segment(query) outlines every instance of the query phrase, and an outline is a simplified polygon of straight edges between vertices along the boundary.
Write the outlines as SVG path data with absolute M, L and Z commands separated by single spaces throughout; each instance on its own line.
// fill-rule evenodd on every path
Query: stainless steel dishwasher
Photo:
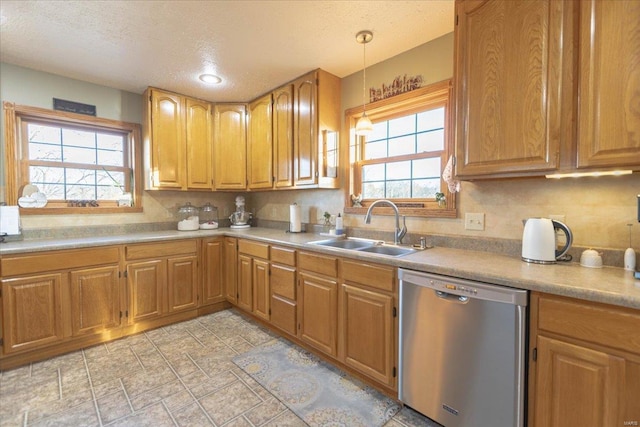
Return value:
M 447 427 L 520 427 L 524 425 L 525 362 L 527 291 L 400 269 L 399 401 Z

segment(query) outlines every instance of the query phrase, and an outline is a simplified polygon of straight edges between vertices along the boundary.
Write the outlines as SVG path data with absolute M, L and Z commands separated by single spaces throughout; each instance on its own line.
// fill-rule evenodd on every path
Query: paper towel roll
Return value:
M 290 205 L 290 221 L 289 232 L 301 232 L 301 213 L 300 206 L 294 203 L 295 204 Z

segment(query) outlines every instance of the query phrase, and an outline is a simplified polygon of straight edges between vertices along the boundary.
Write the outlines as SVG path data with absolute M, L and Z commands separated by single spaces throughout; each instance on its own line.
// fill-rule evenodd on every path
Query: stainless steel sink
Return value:
M 347 238 L 349 237 L 341 239 L 330 239 L 310 242 L 310 244 L 346 249 L 357 250 L 373 246 L 378 243 L 383 243 L 378 241 L 365 239 L 353 238 Z
M 310 244 L 315 245 L 351 250 L 389 256 L 396 257 L 410 254 L 416 252 L 417 249 L 395 246 L 397 245 L 386 244 L 382 241 L 358 238 L 347 238 L 329 239 L 309 242 Z
M 384 245 L 382 246 L 373 246 L 360 249 L 361 252 L 366 252 L 379 254 L 392 256 L 396 257 L 405 255 L 416 252 L 416 250 L 411 248 L 407 248 L 395 246 Z

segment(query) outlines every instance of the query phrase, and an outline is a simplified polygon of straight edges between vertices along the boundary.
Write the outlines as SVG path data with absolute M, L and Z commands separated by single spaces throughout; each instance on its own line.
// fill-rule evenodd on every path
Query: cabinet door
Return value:
M 72 332 L 73 336 L 98 333 L 120 326 L 121 318 L 119 275 L 119 269 L 117 265 L 104 267 L 92 268 L 74 271 L 70 272 L 71 284 L 71 310 Z
M 185 102 L 186 114 L 186 184 L 189 189 L 213 189 L 212 149 L 213 145 L 212 130 L 212 116 L 211 105 L 206 102 L 187 98 Z
M 162 316 L 164 312 L 163 307 L 164 290 L 166 287 L 166 260 L 154 260 L 135 263 L 131 263 L 127 265 L 127 272 L 129 295 L 129 324 L 157 318 Z
M 224 283 L 225 275 L 223 270 L 224 254 L 224 238 L 212 240 L 205 240 L 203 243 L 203 271 L 202 284 L 203 282 L 202 298 L 199 304 L 204 305 L 216 303 L 224 301 L 225 297 L 224 292 Z
M 184 186 L 185 154 L 183 107 L 181 96 L 153 89 L 151 93 L 151 148 L 150 153 L 151 157 L 152 179 L 154 188 L 162 188 L 179 189 Z
M 271 93 L 249 104 L 249 131 L 247 136 L 248 180 L 248 188 L 255 189 L 271 188 L 273 180 L 272 163 L 272 104 Z
M 342 302 L 344 325 L 344 363 L 371 377 L 377 381 L 388 386 L 393 387 L 395 379 L 393 375 L 394 359 L 394 342 L 392 330 L 393 322 L 393 297 L 385 294 L 366 290 L 350 285 L 342 284 L 343 298 Z
M 559 150 L 562 131 L 562 103 L 571 111 L 571 98 L 561 87 L 563 67 L 572 67 L 569 57 L 563 65 L 563 49 L 569 51 L 571 31 L 565 30 L 563 16 L 568 13 L 569 3 L 555 0 L 535 1 L 501 1 L 485 0 L 456 2 L 455 62 L 456 124 L 455 132 L 456 150 L 456 174 L 461 177 L 492 176 L 517 176 L 555 170 L 559 165 Z
M 274 185 L 277 188 L 285 188 L 293 186 L 293 85 L 287 85 L 275 91 L 273 95 L 273 162 L 274 176 L 275 180 Z
M 253 301 L 252 292 L 253 288 L 252 279 L 252 258 L 248 256 L 240 254 L 238 257 L 238 277 L 237 306 L 247 311 L 252 311 L 252 305 Z
M 316 73 L 312 72 L 294 82 L 294 185 L 312 185 L 317 183 L 317 137 L 317 98 Z
M 624 383 L 624 359 L 613 355 L 538 335 L 537 360 L 537 373 L 535 397 L 535 425 L 539 427 L 557 427 L 571 425 L 589 426 L 596 427 L 622 425 L 623 421 L 619 419 L 620 407 L 622 400 L 621 390 Z
M 238 291 L 237 280 L 238 265 L 237 244 L 237 238 L 225 237 L 224 240 L 223 268 L 224 280 L 224 289 L 226 300 L 234 304 L 237 304 L 237 295 Z
M 580 2 L 579 74 L 578 167 L 609 167 L 640 166 L 640 41 L 638 37 L 640 33 L 640 1 L 607 1 L 585 0 Z
M 55 343 L 63 339 L 62 293 L 63 275 L 58 273 L 11 279 L 4 279 L 0 282 L 2 286 L 3 322 L 4 353 L 7 354 L 39 347 Z
M 332 356 L 337 356 L 337 281 L 313 275 L 302 271 L 299 276 L 301 292 L 300 297 L 301 305 L 299 309 L 301 314 L 300 331 L 300 338 L 311 345 Z
M 198 274 L 197 255 L 169 258 L 167 261 L 167 270 L 168 274 L 167 283 L 169 312 L 174 312 L 194 308 L 197 306 L 198 294 Z
M 247 170 L 246 159 L 246 109 L 244 105 L 228 105 L 220 104 L 215 106 L 214 135 L 215 188 L 220 190 L 229 189 L 246 189 Z
M 270 297 L 269 274 L 269 262 L 261 259 L 253 259 L 252 268 L 253 296 L 253 311 L 255 315 L 269 321 L 270 315 Z

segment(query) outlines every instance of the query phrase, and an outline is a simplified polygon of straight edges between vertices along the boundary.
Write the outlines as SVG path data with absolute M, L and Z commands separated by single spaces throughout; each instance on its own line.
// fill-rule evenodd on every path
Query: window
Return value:
M 14 204 L 21 195 L 18 191 L 28 184 L 34 185 L 48 198 L 46 208 L 25 209 L 26 213 L 76 212 L 140 211 L 140 192 L 136 172 L 136 164 L 140 156 L 136 148 L 139 143 L 139 125 L 30 107 L 23 107 L 5 103 L 7 123 L 16 132 L 7 132 L 5 139 L 7 147 L 12 146 L 7 152 L 15 152 L 15 156 L 7 156 L 7 175 L 8 202 Z
M 455 196 L 448 192 L 447 185 L 440 179 L 443 169 L 452 151 L 449 103 L 450 94 L 450 81 L 448 80 L 370 104 L 366 108 L 367 114 L 374 124 L 373 132 L 365 137 L 356 137 L 353 131 L 355 123 L 362 113 L 362 107 L 347 111 L 347 122 L 351 126 L 350 156 L 351 174 L 350 193 L 347 198 L 347 206 L 351 206 L 350 194 L 361 195 L 363 207 L 377 199 L 389 199 L 395 202 L 404 215 L 423 216 L 456 217 Z M 345 211 L 356 213 L 364 208 L 350 207 Z M 438 203 L 436 195 L 444 197 L 444 202 Z

